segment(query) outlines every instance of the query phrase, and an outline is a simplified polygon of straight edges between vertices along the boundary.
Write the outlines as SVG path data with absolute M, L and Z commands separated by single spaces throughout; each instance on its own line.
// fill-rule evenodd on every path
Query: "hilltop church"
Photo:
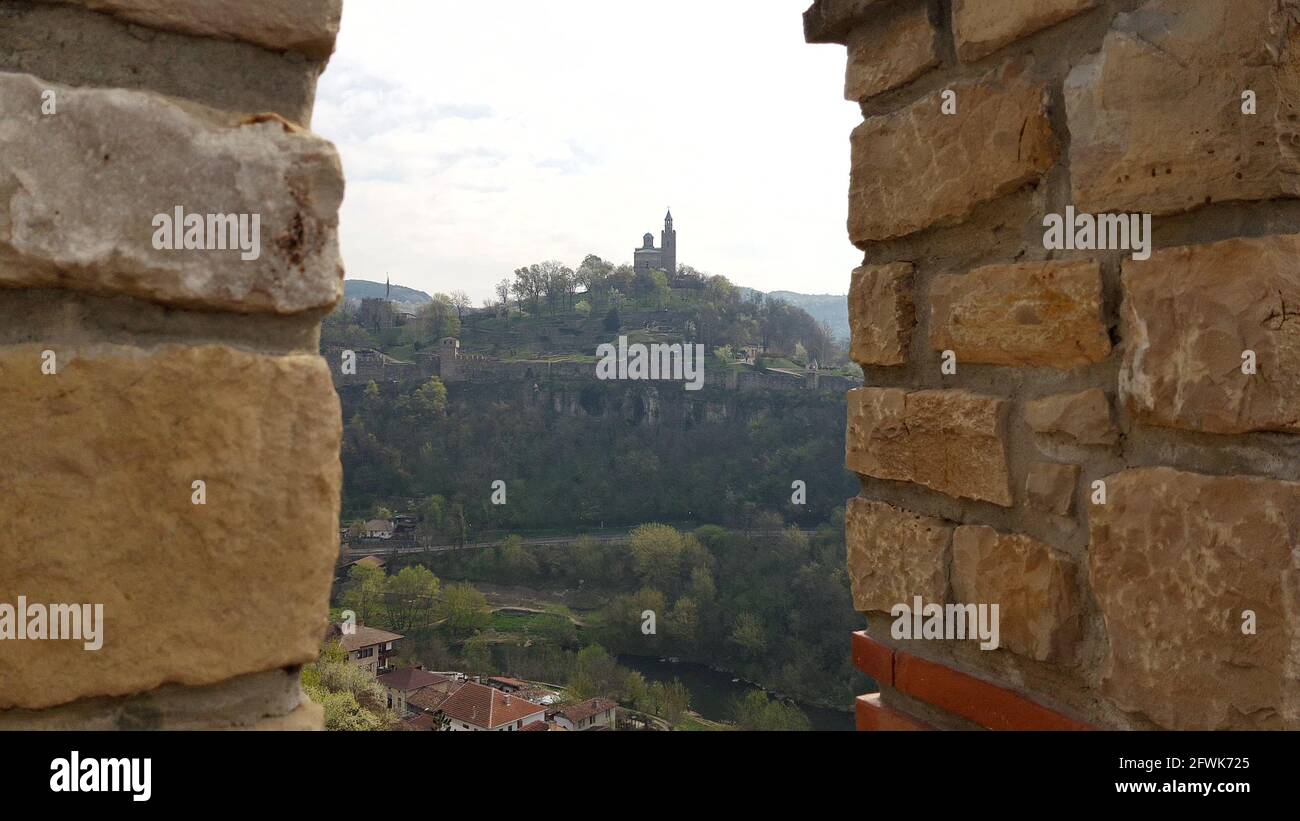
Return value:
M 676 232 L 673 227 L 673 219 L 670 209 L 665 218 L 660 249 L 655 247 L 653 233 L 646 233 L 643 238 L 643 247 L 634 250 L 634 269 L 637 274 L 654 270 L 662 270 L 671 277 L 676 274 L 677 264 L 677 253 Z

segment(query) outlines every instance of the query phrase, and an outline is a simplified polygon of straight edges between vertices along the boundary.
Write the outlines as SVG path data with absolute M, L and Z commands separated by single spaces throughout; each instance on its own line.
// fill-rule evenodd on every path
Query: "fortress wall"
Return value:
M 845 96 L 861 106 L 863 120 L 849 138 L 848 237 L 864 254 L 851 279 L 852 353 L 868 385 L 850 392 L 845 461 L 863 486 L 848 512 L 848 560 L 856 605 L 868 616 L 868 631 L 855 639 L 855 659 L 881 683 L 881 695 L 858 703 L 863 728 L 921 722 L 943 727 L 1300 728 L 1299 426 L 1295 409 L 1300 403 L 1300 204 L 1297 197 L 1300 53 L 1293 4 L 1259 0 L 817 0 L 804 16 L 807 40 L 847 46 Z M 1000 604 L 1001 644 L 993 651 L 970 641 L 895 638 L 892 608 L 917 596 L 927 603 Z M 1045 216 L 1081 213 L 1151 216 L 1154 240 L 1149 259 L 1134 240 L 1098 246 L 1045 242 Z
M 316 81 L 332 51 L 341 13 L 341 0 L 171 0 L 67 0 L 58 3 L 0 1 L 0 432 L 10 447 L 0 466 L 0 516 L 8 531 L 0 546 L 0 604 L 102 604 L 101 648 L 72 640 L 6 640 L 0 656 L 0 728 L 320 728 L 323 715 L 298 686 L 298 667 L 315 659 L 326 626 L 328 597 L 337 549 L 341 419 L 329 369 L 318 354 L 319 322 L 343 294 L 336 221 L 344 183 L 335 148 L 309 130 Z M 160 237 L 159 214 L 171 219 L 179 208 L 205 226 L 200 247 L 172 251 Z M 260 246 L 223 250 L 208 231 L 212 214 L 241 216 Z

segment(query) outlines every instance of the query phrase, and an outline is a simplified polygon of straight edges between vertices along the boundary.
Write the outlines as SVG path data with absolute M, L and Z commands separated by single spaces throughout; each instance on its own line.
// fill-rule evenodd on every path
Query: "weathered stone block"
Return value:
M 855 472 L 883 479 L 916 483 L 952 495 L 995 503 L 1009 508 L 1012 503 L 1005 440 L 1007 401 L 962 391 L 932 390 L 909 393 L 899 389 L 861 388 L 848 392 L 848 424 L 846 447 L 846 466 Z
M 956 96 L 956 114 L 944 114 L 942 92 L 935 92 L 898 111 L 865 120 L 852 134 L 849 234 L 858 245 L 903 236 L 937 224 L 961 221 L 977 206 L 1038 180 L 1054 163 L 1058 148 L 1049 120 L 1046 87 L 1007 71 L 952 86 Z
M 316 58 L 326 58 L 332 53 L 342 14 L 342 0 L 45 0 L 78 5 L 145 26 L 195 35 L 247 41 L 275 50 L 294 50 Z
M 860 267 L 853 272 L 849 296 L 849 316 L 851 328 L 851 358 L 859 364 L 890 366 L 906 364 L 911 335 L 916 322 L 912 292 L 914 269 L 911 263 L 893 263 L 886 265 L 869 265 Z
M 906 603 L 910 608 L 914 596 L 921 596 L 926 603 L 943 603 L 947 601 L 950 545 L 953 527 L 942 520 L 897 508 L 883 502 L 869 501 L 859 497 L 848 501 L 846 513 L 847 562 L 855 609 L 863 612 L 874 611 L 888 612 L 895 604 Z
M 333 306 L 341 295 L 342 270 L 337 239 L 338 210 L 343 194 L 341 167 L 333 145 L 271 116 L 243 118 L 141 92 L 52 86 L 26 75 L 0 75 L 0 147 L 0 285 L 57 287 L 104 293 L 120 293 L 173 305 L 250 312 L 294 313 Z M 177 208 L 187 220 L 196 215 L 202 227 L 192 238 L 225 250 L 165 250 L 154 247 L 163 214 L 174 221 Z M 237 247 L 231 230 L 209 215 L 244 215 L 250 250 L 257 238 L 256 258 Z M 42 115 L 41 92 L 48 87 L 57 90 L 58 114 Z
M 803 18 L 806 41 L 810 43 L 844 43 L 850 31 L 870 13 L 876 10 L 874 7 L 888 3 L 893 0 L 814 0 L 813 4 L 804 12 Z
M 128 695 L 169 683 L 203 685 L 314 660 L 325 628 L 328 596 L 338 547 L 340 408 L 326 364 L 316 355 L 266 356 L 216 346 L 143 349 L 115 346 L 55 349 L 57 375 L 42 374 L 42 345 L 0 348 L 0 441 L 12 443 L 0 466 L 0 520 L 6 523 L 6 538 L 0 541 L 0 603 L 103 604 L 102 648 L 88 651 L 80 640 L 6 640 L 0 656 L 0 706 L 36 709 L 90 697 Z M 203 504 L 194 504 L 195 481 L 205 482 Z
M 282 716 L 273 716 L 264 719 L 249 729 L 256 731 L 292 732 L 320 731 L 324 729 L 325 716 L 323 707 L 309 700 L 305 700 L 299 706 L 290 713 Z
M 953 350 L 959 362 L 1023 366 L 1041 366 L 1066 369 L 1104 361 L 1111 351 L 1110 339 L 1101 320 L 1101 284 L 1099 264 L 1091 261 L 1050 261 L 981 267 L 963 276 L 943 276 L 936 279 L 931 290 L 930 343 L 937 350 Z
M 953 25 L 959 59 L 968 62 L 977 60 L 1016 40 L 1051 26 L 1096 6 L 1098 0 L 953 0 Z
M 317 81 L 324 61 L 305 59 L 297 53 L 276 53 L 248 43 L 199 38 L 162 31 L 145 32 L 137 26 L 75 6 L 23 0 L 0 2 L 0 72 L 31 74 L 51 82 L 74 86 L 116 87 L 157 92 L 221 109 L 250 113 L 273 112 L 302 125 L 310 123 Z
M 1295 582 L 1300 485 L 1252 477 L 1199 475 L 1161 467 L 1127 470 L 1107 478 L 1108 502 L 1091 508 L 1090 570 L 1092 587 L 1105 622 L 1109 653 L 1103 673 L 1102 689 L 1123 709 L 1143 713 L 1162 726 L 1173 729 L 1283 728 L 1285 705 L 1300 696 L 1300 680 L 1287 675 L 1286 666 L 1299 629 L 1284 607 L 1284 587 Z M 1243 613 L 1255 613 L 1255 635 L 1243 632 Z
M 42 710 L 0 710 L 0 731 L 40 730 L 45 731 L 94 731 L 221 730 L 251 727 L 271 717 L 287 717 L 308 700 L 301 688 L 298 667 L 255 673 L 200 687 L 167 685 L 136 695 L 114 698 L 89 698 Z
M 1012 652 L 1041 661 L 1070 662 L 1079 636 L 1079 600 L 1076 584 L 1076 564 L 1069 557 L 1030 537 L 1018 534 L 1003 534 L 987 526 L 961 526 L 954 531 L 952 550 L 952 601 L 963 604 L 999 604 L 1000 644 Z
M 1099 53 L 1074 67 L 1065 84 L 1065 95 L 1071 136 L 1070 161 L 1075 204 L 1085 211 L 1125 211 L 1164 214 L 1188 210 L 1214 201 L 1267 199 L 1297 194 L 1300 165 L 1296 148 L 1300 138 L 1295 112 L 1300 104 L 1300 63 L 1296 42 L 1300 29 L 1287 21 L 1294 11 L 1271 0 L 1152 0 L 1133 13 L 1119 14 Z M 1243 94 L 1248 89 L 1256 94 L 1257 114 L 1243 114 Z
M 1026 498 L 1030 506 L 1061 516 L 1069 516 L 1073 509 L 1077 484 L 1081 471 L 1080 466 L 1053 463 L 1037 462 L 1029 467 L 1026 482 Z
M 1205 246 L 1179 247 L 1156 252 L 1148 262 L 1125 261 L 1123 273 L 1123 308 L 1124 361 L 1120 375 L 1121 394 L 1136 417 L 1142 423 L 1223 434 L 1266 430 L 1300 432 L 1300 325 L 1300 235 L 1234 239 Z M 1254 351 L 1257 374 L 1243 373 L 1243 352 Z
M 1040 434 L 1057 434 L 1067 437 L 1080 445 L 1114 445 L 1118 440 L 1118 430 L 1112 418 L 1111 405 L 1104 391 L 1097 387 L 1076 393 L 1058 394 L 1027 402 L 1025 406 L 1025 420 L 1033 431 Z
M 902 10 L 879 23 L 871 22 L 856 29 L 849 35 L 845 93 L 846 99 L 855 102 L 862 101 L 910 82 L 940 62 L 935 42 L 936 32 L 930 22 L 926 5 L 919 4 Z

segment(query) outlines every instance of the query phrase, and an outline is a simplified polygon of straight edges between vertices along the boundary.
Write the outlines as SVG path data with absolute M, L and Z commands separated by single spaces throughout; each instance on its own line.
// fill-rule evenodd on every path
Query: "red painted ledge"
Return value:
M 852 656 L 854 665 L 881 686 L 890 687 L 894 686 L 894 653 L 893 649 L 872 639 L 863 630 L 852 633 Z
M 1091 730 L 1091 726 L 1045 707 L 1015 692 L 950 668 L 889 647 L 860 631 L 853 634 L 852 649 L 854 665 L 883 686 L 889 686 L 918 700 L 991 730 Z M 864 708 L 860 698 L 856 708 L 860 730 Z
M 857 697 L 855 705 L 856 727 L 858 731 L 919 731 L 932 730 L 933 728 L 905 714 L 896 711 L 880 703 L 879 693 Z

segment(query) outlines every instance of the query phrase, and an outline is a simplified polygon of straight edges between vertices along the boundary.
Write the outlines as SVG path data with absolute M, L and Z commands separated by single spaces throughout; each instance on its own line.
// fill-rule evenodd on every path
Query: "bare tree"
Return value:
M 458 319 L 463 322 L 464 316 L 464 311 L 472 306 L 472 299 L 463 291 L 453 291 L 450 295 L 450 303 L 456 310 Z

